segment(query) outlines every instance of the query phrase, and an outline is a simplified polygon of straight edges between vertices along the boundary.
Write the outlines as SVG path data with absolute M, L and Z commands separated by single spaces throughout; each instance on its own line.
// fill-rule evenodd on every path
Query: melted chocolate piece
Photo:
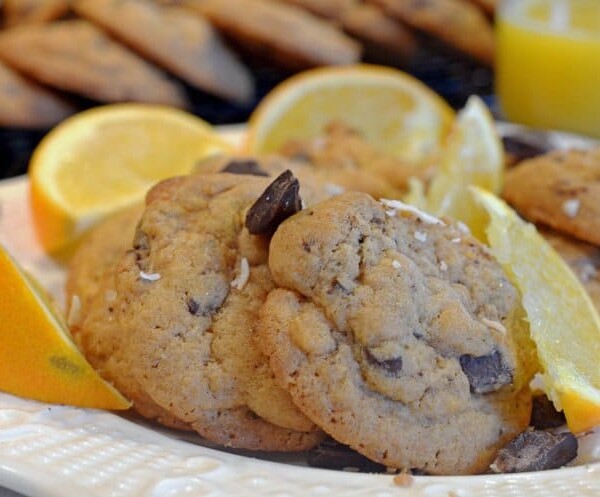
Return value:
M 299 192 L 299 183 L 290 170 L 286 170 L 275 179 L 266 189 L 248 211 L 245 222 L 245 225 L 251 234 L 272 234 L 281 223 L 286 219 L 302 209 L 302 204 Z
M 365 349 L 365 355 L 369 363 L 376 367 L 383 369 L 387 373 L 394 376 L 398 376 L 402 370 L 403 365 L 402 358 L 403 357 L 399 357 L 386 360 L 380 361 L 367 349 Z
M 483 356 L 474 356 L 466 354 L 460 357 L 460 364 L 463 371 L 469 380 L 471 392 L 479 394 L 493 392 L 512 382 L 512 373 L 510 369 L 503 364 L 501 353 L 496 351 L 491 354 Z
M 227 173 L 245 175 L 251 175 L 267 177 L 270 175 L 261 168 L 257 161 L 249 159 L 250 160 L 233 160 L 228 163 L 220 172 Z
M 568 432 L 556 434 L 545 431 L 528 431 L 522 433 L 500 450 L 494 462 L 491 467 L 494 472 L 509 473 L 546 470 L 559 468 L 572 460 L 577 456 L 578 444 L 576 437 Z
M 545 394 L 533 396 L 531 421 L 530 425 L 538 429 L 556 428 L 566 424 L 566 420 L 564 413 L 557 411 L 552 403 Z
M 386 472 L 385 466 L 370 460 L 364 456 L 348 447 L 330 439 L 326 439 L 316 448 L 308 452 L 307 457 L 307 462 L 309 466 L 313 467 L 338 470 L 351 469 L 355 471 L 366 472 Z

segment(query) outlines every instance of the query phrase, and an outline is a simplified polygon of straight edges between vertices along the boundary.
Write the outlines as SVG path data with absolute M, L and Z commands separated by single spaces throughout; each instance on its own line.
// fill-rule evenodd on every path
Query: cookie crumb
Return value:
M 497 331 L 503 334 L 506 334 L 507 332 L 506 328 L 500 322 L 488 319 L 484 317 L 484 318 L 481 319 L 482 323 L 489 328 Z
M 235 279 L 231 281 L 231 286 L 238 290 L 242 290 L 248 281 L 250 274 L 249 264 L 247 258 L 243 257 L 240 261 L 240 273 Z
M 576 198 L 565 201 L 562 205 L 562 210 L 568 217 L 573 218 L 578 214 L 580 206 L 580 200 Z
M 67 326 L 71 327 L 80 323 L 82 317 L 81 308 L 81 301 L 78 295 L 72 295 L 71 301 L 67 318 Z
M 142 271 L 140 271 L 139 275 L 141 279 L 149 281 L 156 281 L 160 279 L 161 277 L 162 276 L 158 273 L 149 273 Z
M 427 233 L 421 231 L 417 231 L 414 233 L 414 237 L 415 239 L 424 243 L 427 241 Z
M 393 483 L 397 486 L 405 488 L 411 487 L 414 482 L 414 478 L 410 473 L 406 472 L 401 472 L 393 478 Z
M 411 213 L 415 215 L 422 221 L 428 224 L 432 224 L 445 225 L 445 223 L 438 218 L 423 211 L 415 207 L 397 200 L 393 200 L 381 198 L 380 203 L 387 207 L 392 209 L 385 212 L 389 217 L 395 215 L 396 211 L 407 212 Z

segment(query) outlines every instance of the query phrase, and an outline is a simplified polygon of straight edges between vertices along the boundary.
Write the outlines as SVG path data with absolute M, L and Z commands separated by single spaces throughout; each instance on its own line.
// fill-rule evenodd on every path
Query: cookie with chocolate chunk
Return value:
M 5 31 L 0 34 L 0 59 L 35 80 L 52 87 L 82 95 L 103 102 L 136 101 L 165 104 L 182 107 L 187 105 L 185 96 L 179 86 L 166 78 L 164 74 L 139 57 L 111 39 L 101 31 L 85 20 L 68 20 L 45 25 L 28 25 Z
M 503 192 L 504 198 L 525 218 L 535 223 L 541 223 L 551 227 L 557 231 L 595 245 L 600 245 L 600 169 L 600 147 L 594 149 L 584 150 L 566 150 L 556 151 L 524 161 L 507 172 Z
M 462 474 L 486 471 L 498 449 L 526 428 L 530 419 L 531 395 L 527 385 L 531 376 L 519 346 L 523 314 L 518 293 L 487 249 L 466 232 L 399 202 L 378 202 L 364 193 L 346 193 L 301 211 L 280 225 L 270 243 L 269 268 L 278 289 L 271 291 L 261 311 L 260 342 L 281 385 L 287 389 L 298 407 L 332 437 L 383 465 L 406 469 L 417 469 L 433 474 Z
M 0 2 L 0 6 L 4 19 L 4 27 L 11 27 L 22 24 L 36 24 L 48 22 L 59 18 L 65 15 L 69 10 L 69 0 L 4 0 Z
M 493 64 L 495 53 L 495 45 L 493 27 L 488 18 L 475 6 L 464 0 L 369 0 L 373 3 L 381 7 L 392 16 L 416 29 L 441 40 L 456 49 L 486 64 Z
M 196 174 L 164 181 L 149 191 L 145 210 L 139 223 L 132 250 L 123 257 L 116 272 L 117 312 L 119 325 L 126 338 L 124 348 L 130 375 L 158 405 L 190 425 L 200 434 L 211 441 L 233 447 L 266 450 L 304 450 L 321 441 L 322 433 L 293 404 L 287 392 L 278 386 L 269 367 L 256 342 L 259 310 L 273 285 L 267 265 L 268 236 L 253 235 L 245 228 L 247 212 L 268 187 L 277 189 L 279 180 L 268 177 L 222 173 L 213 175 Z M 300 208 L 300 199 L 284 196 L 283 200 Z M 278 211 L 282 207 L 271 201 L 266 210 Z
M 184 5 L 204 16 L 228 38 L 234 41 L 239 49 L 256 57 L 275 61 L 283 67 L 293 70 L 299 70 L 317 66 L 333 64 L 349 64 L 358 62 L 361 50 L 359 45 L 333 25 L 293 6 L 270 2 L 265 0 L 254 0 L 250 2 L 243 0 L 185 0 Z
M 76 112 L 77 108 L 65 99 L 51 91 L 22 76 L 4 64 L 0 62 L 0 100 L 2 104 L 0 108 L 0 126 L 22 128 L 47 128 Z
M 243 103 L 248 103 L 253 97 L 253 82 L 249 72 L 223 42 L 218 34 L 207 21 L 199 16 L 190 15 L 189 11 L 175 7 L 165 7 L 143 0 L 79 0 L 73 4 L 74 11 L 101 27 L 143 56 L 185 80 L 192 85 L 221 97 Z
M 77 344 L 88 360 L 101 375 L 112 384 L 132 402 L 133 409 L 146 418 L 153 419 L 167 426 L 182 429 L 191 429 L 187 425 L 156 404 L 132 378 L 123 354 L 123 335 L 116 319 L 117 296 L 114 283 L 115 267 L 120 258 L 131 246 L 136 225 L 142 213 L 142 206 L 136 206 L 111 217 L 93 229 L 79 246 L 70 263 L 66 288 L 68 308 L 68 325 Z
M 425 169 L 382 152 L 372 145 L 355 129 L 341 122 L 332 122 L 325 129 L 323 135 L 313 139 L 301 139 L 291 140 L 282 147 L 280 154 L 308 165 L 314 170 L 314 174 L 324 183 L 341 187 L 340 191 L 346 190 L 366 192 L 376 198 L 400 198 L 408 188 L 408 182 L 411 177 L 422 177 L 428 173 Z

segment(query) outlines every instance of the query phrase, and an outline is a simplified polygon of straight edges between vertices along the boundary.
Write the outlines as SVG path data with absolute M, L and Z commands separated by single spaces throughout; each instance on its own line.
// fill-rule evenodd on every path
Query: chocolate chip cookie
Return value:
M 600 245 L 600 169 L 600 148 L 586 150 L 569 150 L 555 151 L 523 162 L 506 173 L 503 197 L 523 216 L 532 222 L 545 224 L 560 232 L 595 245 Z
M 363 193 L 346 193 L 303 210 L 280 224 L 270 244 L 269 265 L 275 283 L 281 288 L 271 291 L 261 312 L 260 342 L 281 385 L 285 387 L 301 410 L 336 440 L 387 466 L 409 469 L 414 468 L 433 474 L 460 474 L 486 471 L 498 449 L 526 428 L 530 419 L 531 395 L 527 386 L 531 375 L 519 346 L 523 314 L 518 293 L 487 249 L 464 231 L 397 201 L 378 202 Z
M 265 450 L 302 450 L 312 447 L 323 438 L 315 425 L 294 406 L 288 393 L 277 385 L 267 361 L 256 344 L 258 312 L 273 284 L 267 265 L 268 237 L 250 234 L 245 227 L 246 212 L 274 180 L 266 177 L 223 173 L 215 175 L 195 175 L 167 180 L 154 187 L 147 196 L 146 208 L 138 227 L 133 246 L 120 262 L 116 275 L 118 322 L 125 336 L 125 354 L 130 366 L 129 372 L 156 403 L 190 425 L 207 439 L 227 446 Z M 294 197 L 293 205 L 299 206 L 301 199 Z
M 134 410 L 146 418 L 153 419 L 167 426 L 180 429 L 190 429 L 187 425 L 156 404 L 129 374 L 129 367 L 123 356 L 123 335 L 115 315 L 117 300 L 114 281 L 115 267 L 121 256 L 130 248 L 136 225 L 143 211 L 142 206 L 137 206 L 109 218 L 91 231 L 78 248 L 70 263 L 66 288 L 68 308 L 68 325 L 77 344 L 93 367 L 132 402 Z
M 478 8 L 467 1 L 463 0 L 369 0 L 373 3 L 381 7 L 392 16 L 414 28 L 441 40 L 458 50 L 469 55 L 479 61 L 489 65 L 493 64 L 495 53 L 495 42 L 492 24 Z
M 143 0 L 80 0 L 73 4 L 74 10 L 80 15 L 97 24 L 137 52 L 193 85 L 210 93 L 242 103 L 248 103 L 254 96 L 253 82 L 249 72 L 223 42 L 214 28 L 204 19 L 199 16 L 190 15 L 189 11 L 175 7 L 165 7 Z
M 185 0 L 184 5 L 204 16 L 229 39 L 233 40 L 239 49 L 255 57 L 275 62 L 288 69 L 299 70 L 317 66 L 333 64 L 348 64 L 358 62 L 360 55 L 360 46 L 333 25 L 312 15 L 292 6 L 260 0 Z
M 133 53 L 111 39 L 87 21 L 79 20 L 67 20 L 44 25 L 28 25 L 4 31 L 0 36 L 0 59 L 35 80 L 52 87 L 82 95 L 103 102 L 136 101 L 165 104 L 181 107 L 187 106 L 185 95 L 177 84 L 167 79 L 164 74 Z
M 332 122 L 325 129 L 323 135 L 313 139 L 301 140 L 292 140 L 285 144 L 280 151 L 285 156 L 310 165 L 314 170 L 316 175 L 325 183 L 341 186 L 344 190 L 361 191 L 368 193 L 376 198 L 399 198 L 407 191 L 409 178 L 423 176 L 426 172 L 422 167 L 396 158 L 382 152 L 372 145 L 355 129 L 341 122 Z
M 2 103 L 0 107 L 0 126 L 24 128 L 46 128 L 51 126 L 70 115 L 76 112 L 76 107 L 63 98 L 51 91 L 22 76 L 4 64 L 0 62 L 0 99 Z

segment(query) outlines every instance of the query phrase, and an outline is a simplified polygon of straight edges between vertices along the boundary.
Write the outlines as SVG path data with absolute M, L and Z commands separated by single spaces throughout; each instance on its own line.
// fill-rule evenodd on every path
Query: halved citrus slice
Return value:
M 160 179 L 190 172 L 196 163 L 210 154 L 231 151 L 232 146 L 217 135 L 207 123 L 185 112 L 167 107 L 142 104 L 117 104 L 97 108 L 81 113 L 63 122 L 45 137 L 35 151 L 30 164 L 31 198 L 36 229 L 42 244 L 49 251 L 60 248 L 75 239 L 101 218 L 112 212 L 140 201 L 147 190 Z
M 494 195 L 482 189 L 471 187 L 471 191 L 476 207 L 489 217 L 484 230 L 492 252 L 521 291 L 523 304 L 528 316 L 531 337 L 536 344 L 538 357 L 542 367 L 545 390 L 557 408 L 564 411 L 569 428 L 575 433 L 582 432 L 600 424 L 600 318 L 591 300 L 577 278 L 563 260 L 536 230 L 534 226 L 524 221 L 505 203 Z
M 116 389 L 102 379 L 85 359 L 74 344 L 64 323 L 47 298 L 29 278 L 5 250 L 0 245 L 0 279 L 2 283 L 2 293 L 0 303 L 0 390 L 20 396 L 47 402 L 106 409 L 127 409 L 131 405 Z
M 361 131 L 369 141 L 380 149 L 403 159 L 418 162 L 436 150 L 449 131 L 454 112 L 439 96 L 418 80 L 398 70 L 378 66 L 362 64 L 352 66 L 319 68 L 301 73 L 286 80 L 265 97 L 250 117 L 247 138 L 247 149 L 251 152 L 265 153 L 277 151 L 290 139 L 308 139 L 321 135 L 326 125 L 334 121 L 340 121 Z
M 464 222 L 470 225 L 478 225 L 482 222 L 471 219 L 477 215 L 477 209 L 473 209 L 471 197 L 466 189 L 470 185 L 475 185 L 497 194 L 502 189 L 504 161 L 502 144 L 491 113 L 479 97 L 471 96 L 464 109 L 459 112 L 448 140 L 440 152 L 437 173 L 432 182 L 427 193 L 427 210 L 439 216 L 447 216 Z M 480 233 L 474 232 L 477 237 Z

